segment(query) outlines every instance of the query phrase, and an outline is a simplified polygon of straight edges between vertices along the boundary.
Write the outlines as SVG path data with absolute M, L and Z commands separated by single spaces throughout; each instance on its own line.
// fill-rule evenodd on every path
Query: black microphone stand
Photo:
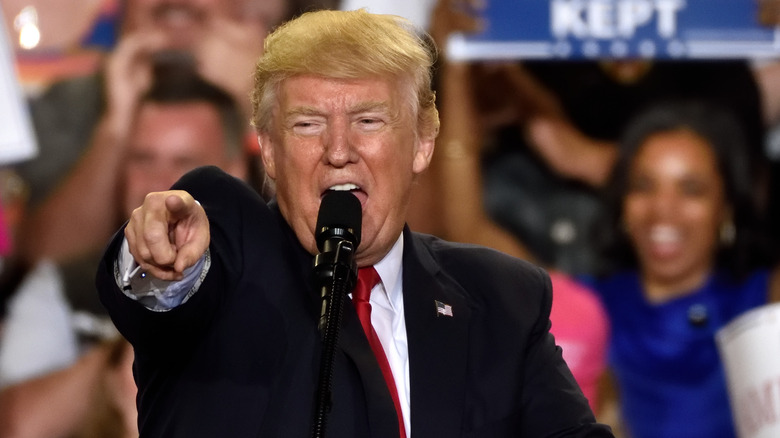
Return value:
M 339 239 L 334 250 L 318 254 L 315 258 L 313 275 L 316 284 L 320 285 L 322 296 L 322 312 L 318 327 L 322 337 L 322 350 L 319 373 L 319 381 L 316 397 L 316 407 L 312 433 L 312 438 L 324 438 L 327 418 L 332 402 L 331 391 L 335 354 L 343 313 L 344 297 L 351 291 L 354 286 L 357 275 L 357 267 L 354 257 L 355 248 L 351 241 Z

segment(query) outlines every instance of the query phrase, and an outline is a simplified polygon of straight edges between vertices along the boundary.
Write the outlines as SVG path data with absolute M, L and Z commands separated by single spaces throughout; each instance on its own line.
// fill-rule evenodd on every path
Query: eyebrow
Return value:
M 312 107 L 303 106 L 301 107 L 297 107 L 285 112 L 283 117 L 287 118 L 292 116 L 303 115 L 322 115 L 322 111 L 319 110 Z
M 351 109 L 350 114 L 354 114 L 366 112 L 389 112 L 389 106 L 387 102 L 381 101 L 371 101 L 369 102 L 362 102 L 357 105 Z
M 349 114 L 353 115 L 365 112 L 389 112 L 389 106 L 387 102 L 381 101 L 369 101 L 359 103 L 349 110 Z M 284 114 L 285 118 L 298 115 L 317 116 L 326 114 L 322 110 L 309 106 L 300 106 L 291 109 Z

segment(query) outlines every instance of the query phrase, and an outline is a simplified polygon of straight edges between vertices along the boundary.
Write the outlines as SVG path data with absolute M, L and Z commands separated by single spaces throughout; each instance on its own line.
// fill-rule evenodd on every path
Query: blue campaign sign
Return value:
M 780 28 L 759 24 L 759 2 L 769 3 L 777 0 L 487 0 L 488 4 L 483 14 L 486 24 L 485 31 L 476 35 L 452 34 L 447 44 L 446 53 L 453 59 L 518 59 L 529 58 L 576 59 L 641 57 L 646 58 L 757 58 L 780 57 Z

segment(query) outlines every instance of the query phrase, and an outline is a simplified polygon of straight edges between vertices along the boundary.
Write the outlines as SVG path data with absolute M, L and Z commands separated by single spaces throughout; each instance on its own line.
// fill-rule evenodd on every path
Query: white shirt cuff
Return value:
M 122 243 L 115 265 L 115 279 L 118 286 L 126 296 L 139 302 L 149 309 L 155 311 L 168 311 L 186 302 L 198 290 L 210 267 L 211 262 L 209 248 L 195 264 L 184 271 L 182 279 L 177 281 L 168 281 L 159 279 L 143 271 L 140 266 L 134 259 L 129 251 L 129 247 L 126 237 Z

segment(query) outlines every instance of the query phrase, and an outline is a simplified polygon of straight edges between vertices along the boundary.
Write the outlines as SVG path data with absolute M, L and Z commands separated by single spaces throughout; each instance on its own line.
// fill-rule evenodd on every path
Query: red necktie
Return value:
M 380 282 L 380 277 L 372 266 L 359 269 L 357 284 L 353 292 L 352 299 L 362 326 L 371 346 L 383 374 L 395 407 L 398 419 L 400 434 L 401 438 L 406 438 L 405 428 L 398 394 L 391 369 L 383 348 L 379 339 L 371 323 L 371 306 L 369 300 L 371 289 Z

